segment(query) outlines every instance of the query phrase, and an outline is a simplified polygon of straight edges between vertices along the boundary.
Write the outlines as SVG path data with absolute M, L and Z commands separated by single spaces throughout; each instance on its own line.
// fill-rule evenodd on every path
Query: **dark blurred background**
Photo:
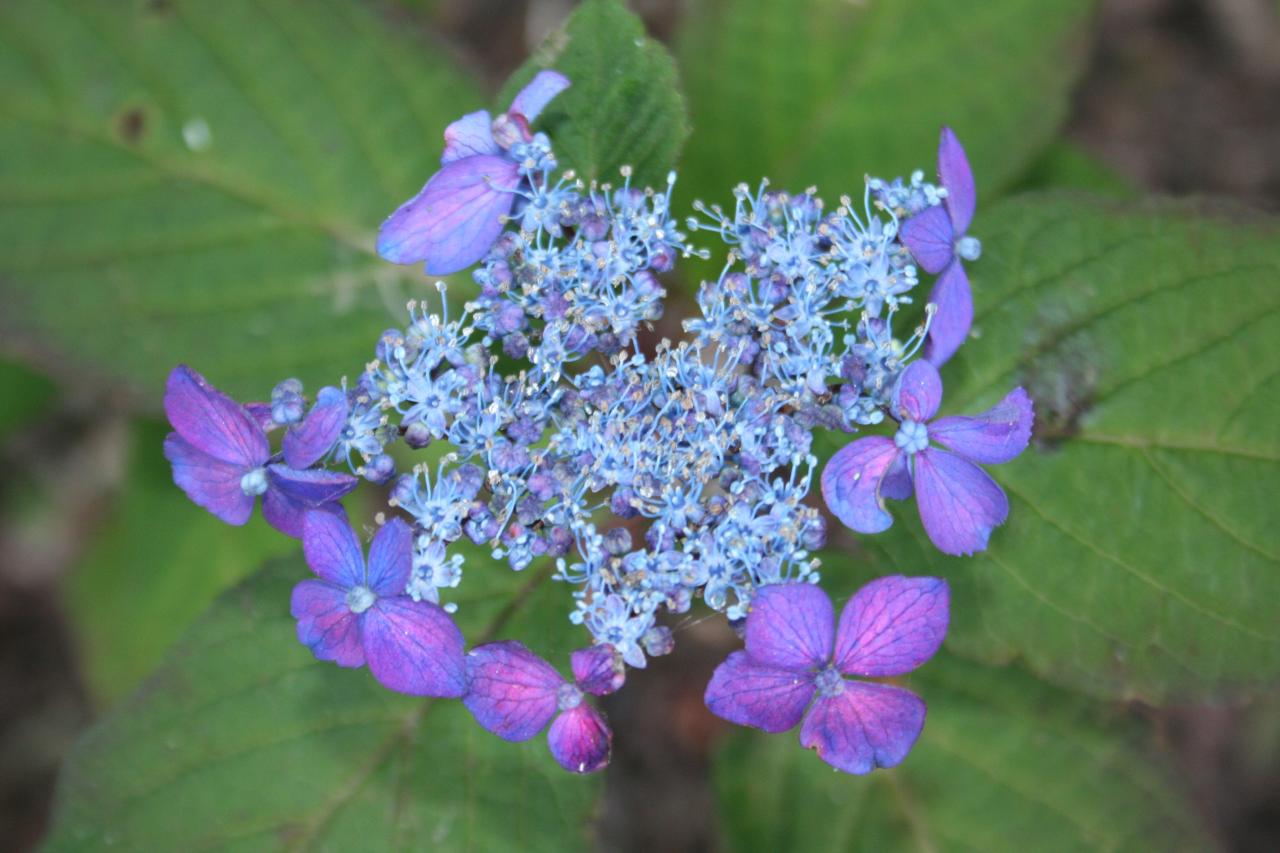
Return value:
M 112 399 L 61 395 L 52 387 L 24 377 L 20 388 L 0 388 L 0 400 L 21 400 L 39 413 L 0 435 L 0 663 L 0 850 L 26 850 L 40 843 L 59 762 L 78 732 L 95 714 L 77 662 L 82 650 L 61 605 L 63 585 L 119 492 L 129 433 Z M 1137 190 L 1221 197 L 1273 211 L 1280 209 L 1280 7 L 1276 0 L 1103 0 L 1086 42 L 1087 71 L 1076 92 L 1066 138 Z M 712 795 L 706 779 L 710 750 L 721 728 L 702 706 L 701 692 L 711 669 L 733 642 L 719 619 L 684 628 L 676 654 L 637 674 L 609 709 L 619 749 L 610 768 L 601 829 L 603 846 L 611 850 L 716 850 Z M 1280 851 L 1280 701 L 1133 710 L 1151 717 L 1161 742 L 1172 752 L 1209 830 L 1227 850 Z M 407 4 L 466 51 L 461 60 L 494 90 L 541 39 L 569 13 L 572 0 L 413 0 Z M 687 0 L 632 0 L 654 37 L 667 41 L 678 26 Z M 663 705 L 664 714 L 645 713 L 648 705 Z M 5 428 L 12 411 L 0 414 Z

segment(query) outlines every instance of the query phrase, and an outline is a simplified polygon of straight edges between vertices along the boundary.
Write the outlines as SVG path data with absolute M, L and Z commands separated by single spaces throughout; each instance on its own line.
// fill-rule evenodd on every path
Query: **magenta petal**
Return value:
M 837 769 L 854 774 L 865 774 L 877 767 L 893 767 L 902 762 L 918 738 L 924 723 L 926 711 L 925 703 L 910 691 L 890 685 L 864 682 L 846 682 L 843 692 L 835 696 L 821 696 L 805 718 L 800 733 L 800 742 L 806 748 L 815 749 L 823 760 Z
M 308 647 L 319 660 L 332 660 L 343 667 L 356 667 L 366 663 L 361 638 L 359 619 L 350 609 L 347 603 L 347 588 L 320 580 L 304 580 L 294 587 L 291 597 L 290 610 L 297 623 L 297 634 L 299 641 Z
M 907 500 L 913 495 L 913 488 L 906 454 L 899 453 L 885 473 L 880 485 L 879 493 L 882 498 L 897 500 Z
M 754 661 L 747 651 L 735 651 L 716 668 L 704 694 L 705 704 L 712 713 L 735 724 L 749 726 L 773 733 L 789 730 L 799 722 L 814 693 L 815 688 L 812 673 L 761 664 Z
M 571 655 L 571 666 L 577 685 L 583 690 L 594 695 L 605 695 L 615 692 L 624 684 L 625 673 L 618 655 L 612 646 L 607 644 L 597 644 L 586 649 L 574 650 Z
M 601 715 L 586 702 L 557 715 L 548 733 L 548 745 L 555 760 L 565 769 L 571 772 L 585 774 L 603 769 L 609 762 L 611 747 L 611 731 Z
M 251 402 L 243 404 L 245 409 L 250 415 L 264 433 L 268 433 L 280 426 L 274 420 L 272 416 L 272 407 L 270 403 L 262 402 Z
M 941 403 L 943 395 L 943 387 L 941 378 L 936 367 L 927 361 L 917 360 L 909 365 L 900 376 L 894 391 L 893 409 L 904 418 L 923 423 L 933 417 Z
M 941 183 L 947 190 L 946 205 L 956 234 L 965 234 L 972 220 L 976 204 L 976 195 L 973 175 L 963 147 L 952 130 L 946 126 L 942 128 L 938 154 L 938 172 Z
M 830 599 L 820 587 L 808 583 L 771 584 L 758 589 L 752 599 L 745 631 L 745 648 L 756 663 L 796 670 L 801 670 L 821 665 L 830 660 L 834 636 L 834 613 Z
M 267 438 L 257 422 L 244 407 L 208 383 L 199 373 L 184 365 L 180 365 L 172 370 L 168 378 L 163 403 L 168 420 L 178 434 L 192 447 L 224 462 L 238 463 L 246 468 L 260 467 L 270 454 Z
M 973 461 L 986 464 L 997 464 L 1010 461 L 1023 451 L 1029 443 L 1034 419 L 1032 400 L 1022 388 L 1016 388 L 994 407 L 976 416 L 957 416 L 940 419 L 929 426 L 930 439 Z
M 836 667 L 845 674 L 875 677 L 900 675 L 915 669 L 934 655 L 945 637 L 949 620 L 949 589 L 945 580 L 931 577 L 907 577 L 896 575 L 877 579 L 863 586 L 845 606 L 838 624 L 835 657 Z
M 871 436 L 854 441 L 837 451 L 828 462 L 821 475 L 822 494 L 829 510 L 849 528 L 860 533 L 879 533 L 892 526 L 892 517 L 885 511 L 880 492 L 881 480 L 894 464 L 900 453 L 893 441 L 885 436 Z
M 927 302 L 938 306 L 930 324 L 929 331 L 923 352 L 926 360 L 936 366 L 944 364 L 966 340 L 972 325 L 973 315 L 972 297 L 967 274 L 962 263 L 957 259 L 944 272 L 935 283 Z
M 303 525 L 305 517 L 308 513 L 315 512 L 331 513 L 346 523 L 347 517 L 341 504 L 332 503 L 315 506 L 296 500 L 278 489 L 269 489 L 263 497 L 263 516 L 272 527 L 289 536 L 300 539 L 303 535 Z
M 919 265 L 928 273 L 936 274 L 945 269 L 954 256 L 955 234 L 950 216 L 942 206 L 932 206 L 904 221 L 900 230 L 900 240 L 908 248 Z
M 991 477 L 973 463 L 941 449 L 931 448 L 916 455 L 914 483 L 923 526 L 934 545 L 946 554 L 967 555 L 985 549 L 992 529 L 1005 521 L 1009 510 L 1007 497 Z
M 380 596 L 390 596 L 403 595 L 410 578 L 413 566 L 413 533 L 409 525 L 400 518 L 393 518 L 381 527 L 375 534 L 369 550 L 366 585 Z
M 498 155 L 502 152 L 492 137 L 492 118 L 488 111 L 481 110 L 466 115 L 450 124 L 444 132 L 445 147 L 441 157 L 441 166 L 456 160 L 477 155 Z
M 417 601 L 405 596 L 378 598 L 370 608 L 361 615 L 364 650 L 372 673 L 382 685 L 392 690 L 410 695 L 455 698 L 462 696 L 466 689 L 466 670 L 463 653 L 464 639 L 459 629 L 440 607 L 428 601 Z
M 365 563 L 357 536 L 345 518 L 324 511 L 311 511 L 304 514 L 302 525 L 302 540 L 304 556 L 309 567 L 320 577 L 345 589 L 365 584 Z
M 299 470 L 308 468 L 319 460 L 333 448 L 345 426 L 349 408 L 346 392 L 337 387 L 329 386 L 318 391 L 316 402 L 300 424 L 286 433 L 282 445 L 285 462 L 291 467 Z
M 336 501 L 349 492 L 359 483 L 358 479 L 348 474 L 323 470 L 296 471 L 280 464 L 266 466 L 270 486 L 263 499 L 263 514 L 267 521 L 278 530 L 296 538 L 302 537 L 304 515 L 309 511 L 319 509 L 335 513 L 345 519 L 345 514 Z
M 509 741 L 521 741 L 529 739 L 545 728 L 557 711 L 557 691 L 566 682 L 553 667 L 517 641 L 503 641 L 478 646 L 465 656 L 469 686 L 463 701 L 481 726 Z
M 176 433 L 170 433 L 164 441 L 164 453 L 172 468 L 174 481 L 194 503 L 204 508 L 221 520 L 232 525 L 243 525 L 250 519 L 255 500 L 254 496 L 245 494 L 241 486 L 242 479 L 247 470 L 243 465 L 221 461 L 195 448 Z
M 300 471 L 281 464 L 272 464 L 267 466 L 268 477 L 272 490 L 279 490 L 300 503 L 311 506 L 318 506 L 338 500 L 351 491 L 359 483 L 359 479 L 347 473 L 320 469 Z
M 520 180 L 517 164 L 499 156 L 477 155 L 456 160 L 446 165 L 430 179 L 419 194 L 404 204 L 384 222 L 378 234 L 377 251 L 382 257 L 397 264 L 424 262 L 429 274 L 444 275 L 461 270 L 483 257 L 502 232 L 504 216 L 509 213 L 516 197 L 513 192 Z
M 569 79 L 558 72 L 549 69 L 538 72 L 534 77 L 515 97 L 508 112 L 522 115 L 531 123 L 550 101 L 570 86 Z

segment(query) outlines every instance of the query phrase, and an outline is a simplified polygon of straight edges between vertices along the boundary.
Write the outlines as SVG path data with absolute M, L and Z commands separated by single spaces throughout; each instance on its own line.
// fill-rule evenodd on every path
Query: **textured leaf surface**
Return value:
M 735 184 L 768 175 L 777 186 L 799 190 L 813 183 L 832 202 L 841 192 L 860 196 L 865 172 L 889 178 L 919 167 L 933 174 L 939 125 L 950 124 L 963 140 L 986 199 L 1013 180 L 1050 141 L 1065 115 L 1069 91 L 1080 65 L 1079 35 L 1093 4 L 1088 0 L 1051 0 L 1035 3 L 1005 0 L 976 4 L 937 0 L 855 3 L 844 0 L 723 0 L 692 5 L 677 51 L 695 125 L 682 165 L 683 192 L 723 204 Z
M 164 652 L 217 596 L 253 572 L 266 558 L 296 551 L 297 543 L 270 528 L 258 515 L 244 528 L 233 529 L 188 502 L 174 486 L 170 467 L 160 451 L 167 428 L 149 422 L 135 427 L 123 490 L 103 524 L 103 530 L 68 580 L 68 604 L 77 630 L 84 670 L 96 698 L 109 701 L 129 692 L 160 662 Z
M 1101 695 L 1159 700 L 1184 692 L 1272 681 L 1280 675 L 1280 528 L 1274 523 L 1280 477 L 1280 295 L 1280 244 L 1275 226 L 1219 217 L 1196 218 L 1190 206 L 1110 204 L 1063 196 L 1033 196 L 1000 203 L 977 222 L 985 253 L 973 269 L 976 335 L 945 368 L 944 413 L 977 412 L 1020 383 L 1036 399 L 1038 447 L 992 472 L 1011 497 L 1011 522 L 995 532 L 989 552 L 971 559 L 945 558 L 927 543 L 912 505 L 890 505 L 898 521 L 889 533 L 860 540 L 879 558 L 875 569 L 940 574 L 953 581 L 954 607 L 949 649 L 989 661 L 1022 657 L 1038 675 Z
M 794 732 L 777 735 L 737 733 L 716 762 L 716 782 L 725 813 L 724 826 L 735 851 L 816 850 L 992 851 L 1123 850 L 1211 850 L 1183 800 L 1135 741 L 1136 731 L 1131 725 L 1102 725 L 1075 697 L 1052 689 L 1014 669 L 1000 670 L 943 657 L 937 658 L 911 677 L 910 686 L 925 697 L 930 710 L 921 739 L 902 765 L 860 778 L 834 772 L 800 745 Z
M 617 0 L 587 0 L 578 7 L 560 31 L 555 32 L 505 86 L 499 101 L 504 110 L 516 92 L 540 69 L 553 68 L 569 76 L 573 85 L 551 103 L 537 124 L 548 132 L 561 167 L 575 169 L 583 178 L 619 183 L 618 168 L 630 164 L 640 185 L 665 186 L 666 173 L 672 166 L 689 129 L 674 61 L 663 46 L 646 37 L 642 23 Z
M 366 670 L 346 670 L 316 661 L 296 640 L 288 608 L 290 586 L 308 572 L 299 558 L 276 562 L 217 601 L 145 684 L 83 738 L 64 769 L 50 851 L 107 847 L 132 850 L 217 849 L 317 849 L 566 850 L 587 847 L 587 816 L 601 780 L 568 775 L 552 761 L 544 739 L 510 745 L 481 730 L 458 701 L 421 701 L 380 689 Z M 530 580 L 493 565 L 481 567 L 496 580 L 487 590 L 478 570 L 460 610 L 460 622 L 471 641 L 504 624 L 524 636 L 540 637 L 554 619 L 560 636 L 573 633 L 564 619 L 563 589 L 546 583 L 511 606 L 512 593 Z
M 80 0 L 16 0 L 0 6 L 0 230 L 6 244 L 0 265 L 6 343 L 40 354 L 56 351 L 69 367 L 129 381 L 157 400 L 166 370 L 181 360 L 198 365 L 233 394 L 261 396 L 279 378 L 297 374 L 312 384 L 359 372 L 379 332 L 422 279 L 419 271 L 392 267 L 373 256 L 373 232 L 396 205 L 414 193 L 437 167 L 444 125 L 478 103 L 478 97 L 429 44 L 402 36 L 359 4 L 326 0 L 320 4 L 272 0 L 104 4 Z

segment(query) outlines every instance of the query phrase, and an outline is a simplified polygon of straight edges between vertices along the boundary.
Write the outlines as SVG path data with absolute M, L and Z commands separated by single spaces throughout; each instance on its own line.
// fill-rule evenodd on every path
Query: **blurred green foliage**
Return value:
M 155 403 L 171 365 L 185 360 L 198 365 L 236 397 L 263 397 L 277 377 L 297 375 L 312 385 L 358 371 L 371 354 L 370 329 L 381 329 L 402 312 L 411 279 L 373 254 L 373 233 L 383 217 L 418 188 L 434 168 L 442 125 L 477 103 L 477 89 L 436 50 L 387 25 L 365 6 L 339 0 L 317 2 L 136 3 L 128 10 L 87 0 L 23 1 L 0 6 L 0 148 L 0 231 L 6 239 L 0 262 L 10 333 L 31 337 L 89 380 L 122 382 Z
M 978 173 L 983 260 L 974 266 L 975 337 L 947 368 L 947 412 L 974 412 L 1020 381 L 1038 401 L 1038 447 L 996 474 L 1011 494 L 1012 516 L 984 556 L 956 561 L 929 548 L 909 505 L 887 535 L 832 541 L 823 571 L 837 598 L 876 573 L 940 573 L 955 590 L 948 652 L 910 678 L 931 706 L 924 739 L 903 767 L 859 780 L 835 774 L 788 736 L 735 735 L 715 768 L 726 838 L 737 849 L 1176 849 L 1206 847 L 1177 785 L 1151 756 L 1148 733 L 1116 700 L 1161 701 L 1275 681 L 1280 662 L 1275 614 L 1280 543 L 1268 522 L 1276 478 L 1276 229 L 1182 206 L 1136 202 L 1131 188 L 1060 137 L 1089 0 L 854 3 L 838 0 L 690 2 L 672 57 L 617 0 L 588 0 L 504 86 L 498 107 L 539 67 L 556 66 L 575 83 L 543 116 L 563 166 L 609 180 L 623 162 L 660 183 L 685 140 L 678 197 L 725 201 L 739 180 L 857 195 L 865 169 L 885 176 L 931 166 L 939 123 L 956 128 Z M 4 335 L 54 358 L 60 374 L 131 388 L 154 410 L 165 371 L 187 360 L 238 397 L 261 398 L 277 378 L 298 374 L 312 386 L 357 373 L 422 277 L 377 261 L 371 241 L 379 221 L 433 172 L 444 125 L 483 102 L 474 83 L 400 11 L 392 23 L 379 4 L 169 0 L 113 7 L 82 0 L 14 0 L 0 7 L 0 287 Z M 415 701 L 379 690 L 367 673 L 316 664 L 294 638 L 287 589 L 305 573 L 295 546 L 262 526 L 230 531 L 187 503 L 167 479 L 156 423 L 138 423 L 124 492 L 69 588 L 91 687 L 106 702 L 126 691 L 163 656 L 161 666 L 83 738 L 63 779 L 52 849 L 183 847 L 385 849 L 431 845 L 444 849 L 585 849 L 601 782 L 559 772 L 540 741 L 514 747 L 480 732 L 457 704 Z M 560 665 L 572 644 L 565 590 L 528 573 L 470 571 L 458 617 L 473 642 L 520 625 Z M 50 381 L 0 362 L 1 432 L 27 423 L 56 392 Z
M 56 396 L 56 383 L 22 363 L 0 358 L 0 437 L 40 415 Z
M 831 200 L 843 193 L 861 197 L 864 174 L 903 175 L 918 167 L 933 172 L 939 124 L 950 125 L 962 140 L 979 181 L 979 206 L 1011 185 L 1053 141 L 1066 114 L 1069 93 L 1084 59 L 1078 47 L 1093 6 L 1092 0 L 1047 0 L 1031 4 L 1005 0 L 978 4 L 928 0 L 883 3 L 840 0 L 721 0 L 694 4 L 676 42 L 695 127 L 682 164 L 683 191 L 709 201 L 728 202 L 733 185 L 769 177 L 777 187 L 799 189 L 815 184 Z
M 293 584 L 308 571 L 300 555 L 271 563 L 250 581 L 226 594 L 191 630 L 142 689 L 121 703 L 112 716 L 89 732 L 63 772 L 59 820 L 48 843 L 48 850 L 290 849 L 375 850 L 393 849 L 504 850 L 516 842 L 521 850 L 560 851 L 585 846 L 587 820 L 603 779 L 568 775 L 551 758 L 544 739 L 509 745 L 477 727 L 460 702 L 423 700 L 398 695 L 379 687 L 368 671 L 322 666 L 294 638 L 295 626 L 285 607 Z M 563 635 L 561 588 L 545 582 L 519 595 L 528 580 L 506 571 L 471 576 L 460 600 L 459 623 L 470 638 L 517 630 L 520 636 Z
M 83 651 L 83 667 L 93 696 L 104 705 L 130 691 L 158 664 L 164 652 L 219 594 L 255 571 L 266 555 L 283 555 L 297 551 L 296 543 L 282 536 L 257 516 L 244 528 L 229 531 L 227 526 L 207 513 L 191 512 L 186 502 L 175 501 L 171 469 L 161 450 L 167 426 L 148 421 L 138 423 L 132 431 L 123 487 L 97 537 L 68 582 L 67 600 Z

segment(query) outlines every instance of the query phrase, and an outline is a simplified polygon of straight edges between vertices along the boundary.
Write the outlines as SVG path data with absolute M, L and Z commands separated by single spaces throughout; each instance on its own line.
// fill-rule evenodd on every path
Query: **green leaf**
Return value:
M 925 698 L 930 709 L 922 738 L 900 767 L 857 777 L 834 772 L 811 752 L 800 747 L 796 732 L 772 736 L 746 730 L 732 739 L 716 763 L 716 784 L 725 813 L 724 827 L 736 851 L 813 850 L 972 850 L 976 851 L 1073 850 L 1204 850 L 1212 847 L 1193 819 L 1191 810 L 1139 746 L 1137 729 L 1128 725 L 1101 725 L 1094 709 L 1015 670 L 982 667 L 941 656 L 911 676 L 909 686 Z
M 1011 521 L 993 534 L 989 551 L 974 558 L 946 558 L 927 542 L 913 504 L 894 504 L 895 525 L 888 533 L 861 539 L 877 557 L 876 570 L 939 574 L 951 579 L 955 597 L 949 649 L 988 662 L 1019 657 L 1046 679 L 1103 696 L 1164 700 L 1181 694 L 1273 681 L 1280 676 L 1280 528 L 1273 522 L 1280 465 L 1277 395 L 1280 385 L 1280 242 L 1275 224 L 1196 216 L 1191 205 L 1107 203 L 1070 196 L 1030 196 L 1002 202 L 983 214 L 976 231 L 983 238 L 984 257 L 971 267 L 975 301 L 975 335 L 946 367 L 944 413 L 977 413 L 1021 383 L 1036 401 L 1038 446 L 991 473 L 1010 495 Z
M 232 528 L 190 503 L 174 485 L 170 467 L 162 455 L 162 442 L 168 428 L 151 422 L 135 426 L 123 491 L 103 524 L 103 529 L 69 579 L 67 601 L 78 638 L 85 674 L 94 696 L 107 703 L 132 690 L 160 661 L 165 651 L 220 593 L 254 572 L 266 558 L 298 551 L 297 542 L 270 528 L 257 514 L 245 528 Z
M 1017 190 L 1073 189 L 1122 198 L 1135 198 L 1138 194 L 1136 188 L 1108 166 L 1083 149 L 1073 143 L 1060 140 L 1047 150 L 1018 181 Z
M 33 419 L 47 409 L 55 395 L 56 389 L 52 381 L 22 364 L 8 359 L 0 358 L 0 437 Z
M 62 774 L 49 851 L 112 847 L 137 850 L 290 848 L 374 851 L 388 849 L 498 850 L 518 842 L 520 849 L 558 851 L 587 848 L 586 819 L 601 784 L 598 777 L 575 777 L 556 766 L 543 738 L 513 745 L 482 731 L 459 702 L 423 700 L 396 695 L 379 687 L 366 669 L 346 670 L 316 660 L 297 642 L 287 605 L 292 584 L 309 574 L 299 558 L 276 562 L 217 602 L 144 685 L 81 739 Z M 564 590 L 545 582 L 513 599 L 512 592 L 530 579 L 490 565 L 488 575 L 502 578 L 501 591 L 463 604 L 458 615 L 470 641 L 518 625 L 521 637 L 537 637 L 552 619 L 564 623 Z
M 0 6 L 0 176 L 0 232 L 6 236 L 0 272 L 4 332 L 62 354 L 71 367 L 95 377 L 125 379 L 155 402 L 167 370 L 182 360 L 196 365 L 235 396 L 260 396 L 279 379 L 296 374 L 312 385 L 359 373 L 379 332 L 407 298 L 405 282 L 418 282 L 420 272 L 379 261 L 372 252 L 375 227 L 436 170 L 444 125 L 478 103 L 469 83 L 446 64 L 440 51 L 387 25 L 362 5 L 329 0 L 318 4 L 273 0 L 104 4 L 83 0 L 16 0 Z
M 681 33 L 677 51 L 696 127 L 682 162 L 683 189 L 708 201 L 727 201 L 733 185 L 769 176 L 778 187 L 797 190 L 814 183 L 828 200 L 844 193 L 861 196 L 864 173 L 890 178 L 920 168 L 933 175 L 940 124 L 952 125 L 965 145 L 977 177 L 980 197 L 990 198 L 1015 179 L 1050 142 L 1066 114 L 1069 93 L 1081 65 L 1080 36 L 1093 4 L 1090 0 L 1051 0 L 1035 3 L 1001 0 L 975 4 L 938 0 L 856 3 L 845 0 L 727 0 L 697 5 Z
M 664 47 L 646 36 L 642 23 L 617 0 L 587 0 L 579 5 L 561 30 L 554 32 L 507 83 L 499 99 L 501 109 L 506 109 L 514 95 L 541 69 L 554 68 L 569 77 L 573 85 L 550 104 L 538 122 L 550 137 L 561 167 L 574 169 L 585 179 L 618 182 L 618 168 L 630 164 L 640 185 L 662 186 L 689 131 L 675 63 Z

